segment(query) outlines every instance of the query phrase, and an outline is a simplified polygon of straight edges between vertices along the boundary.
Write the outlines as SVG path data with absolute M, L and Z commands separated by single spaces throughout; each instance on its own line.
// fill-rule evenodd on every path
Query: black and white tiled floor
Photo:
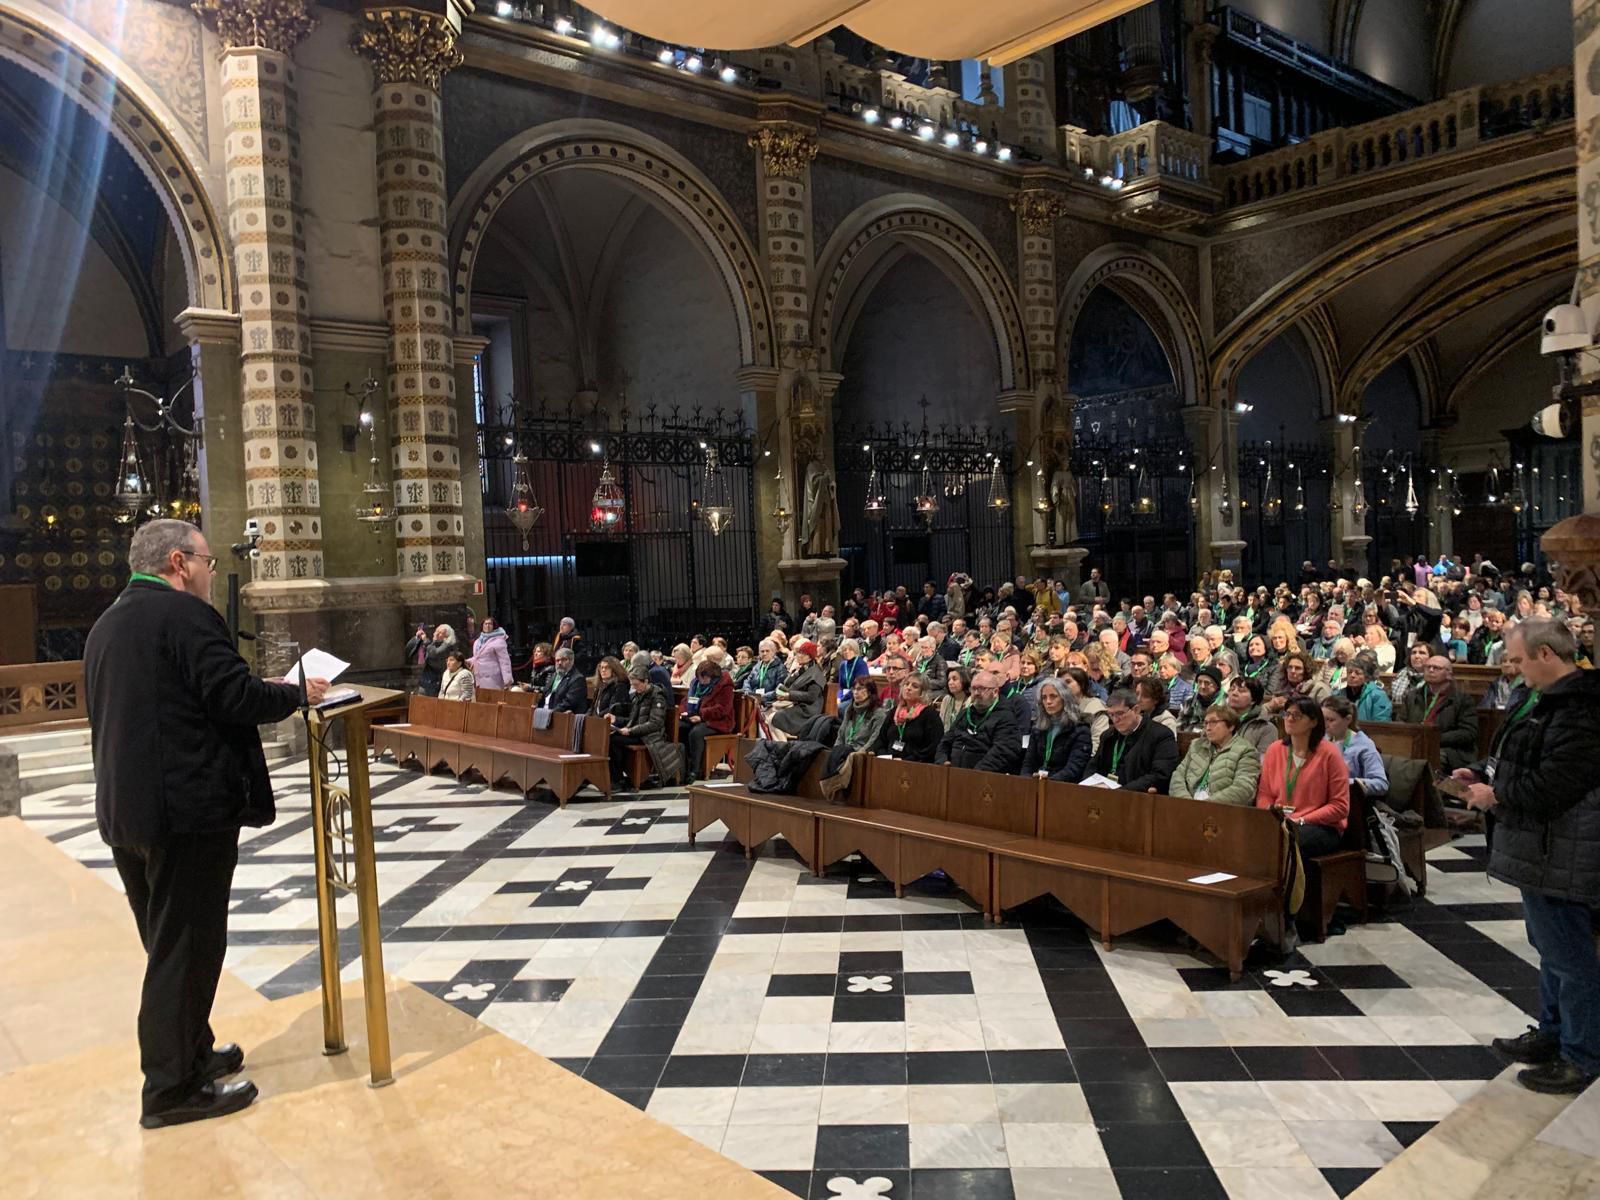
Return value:
M 1219 1197 L 1283 1200 L 1346 1195 L 1502 1068 L 1486 1040 L 1521 1029 L 1537 999 L 1535 957 L 1523 933 L 1515 893 L 1483 876 L 1481 839 L 1460 841 L 1430 855 L 1430 897 L 1281 961 L 1263 956 L 1241 982 L 1156 930 L 1104 952 L 1054 904 L 1036 903 L 995 927 L 941 879 L 927 879 L 900 899 L 867 861 L 846 862 L 816 880 L 777 842 L 752 863 L 709 831 L 689 848 L 684 793 L 666 791 L 555 806 L 382 764 L 373 766 L 386 968 L 801 1196 L 866 1198 Z M 271 997 L 317 986 L 308 794 L 303 763 L 278 770 L 279 824 L 245 833 L 237 872 L 227 967 Z M 26 819 L 115 885 L 116 875 L 94 829 L 90 785 L 27 798 Z M 343 938 L 347 976 L 357 975 L 354 935 Z

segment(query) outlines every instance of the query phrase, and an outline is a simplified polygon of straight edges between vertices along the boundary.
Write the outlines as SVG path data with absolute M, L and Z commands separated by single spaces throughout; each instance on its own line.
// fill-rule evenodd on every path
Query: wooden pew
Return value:
M 1416 723 L 1367 721 L 1360 724 L 1360 729 L 1372 739 L 1380 753 L 1390 754 L 1398 757 L 1415 758 L 1428 762 L 1435 771 L 1439 770 L 1441 765 L 1439 734 L 1435 727 Z

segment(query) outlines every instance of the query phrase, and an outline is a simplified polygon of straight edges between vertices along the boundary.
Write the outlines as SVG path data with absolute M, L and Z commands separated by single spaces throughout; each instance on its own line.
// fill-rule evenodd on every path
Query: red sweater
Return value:
M 1346 827 L 1349 804 L 1349 774 L 1344 758 L 1336 745 L 1324 738 L 1297 775 L 1293 798 L 1295 818 L 1311 824 L 1327 825 L 1342 833 Z M 1268 808 L 1285 803 L 1286 766 L 1288 759 L 1288 743 L 1280 739 L 1269 747 L 1263 759 L 1256 801 L 1257 807 Z
M 696 713 L 710 730 L 717 733 L 733 733 L 735 715 L 734 710 L 734 691 L 731 675 L 723 671 L 709 692 L 700 699 Z M 688 707 L 688 694 L 680 705 L 680 713 L 687 715 Z M 691 690 L 697 684 L 691 683 Z

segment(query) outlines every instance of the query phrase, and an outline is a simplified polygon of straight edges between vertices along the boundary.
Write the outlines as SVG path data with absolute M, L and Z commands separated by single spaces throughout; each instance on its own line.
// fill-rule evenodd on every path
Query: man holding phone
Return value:
M 1561 622 L 1533 617 L 1506 632 L 1506 655 L 1520 656 L 1526 688 L 1515 695 L 1488 759 L 1452 773 L 1468 806 L 1493 814 L 1495 823 L 1488 872 L 1491 877 L 1520 889 L 1529 940 L 1540 955 L 1541 1011 L 1538 1024 L 1519 1036 L 1494 1039 L 1493 1047 L 1517 1061 L 1532 1064 L 1516 1076 L 1523 1087 L 1549 1094 L 1577 1094 L 1600 1077 L 1600 959 L 1594 939 L 1594 915 L 1600 904 L 1600 791 L 1593 768 L 1593 748 L 1600 743 L 1600 675 L 1577 668 L 1575 639 Z

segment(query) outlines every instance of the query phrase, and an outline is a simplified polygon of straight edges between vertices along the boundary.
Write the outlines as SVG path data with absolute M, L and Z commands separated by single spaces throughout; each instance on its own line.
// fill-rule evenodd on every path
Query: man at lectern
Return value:
M 129 585 L 95 624 L 86 643 L 84 668 L 96 783 L 96 808 L 100 834 L 112 849 L 148 957 L 137 1024 L 144 1082 L 141 1125 L 154 1129 L 245 1109 L 258 1094 L 251 1081 L 222 1082 L 243 1067 L 244 1052 L 234 1043 L 216 1047 L 208 1020 L 224 959 L 229 898 L 241 827 L 269 825 L 276 812 L 257 725 L 289 718 L 303 702 L 299 686 L 256 678 L 234 648 L 226 622 L 208 601 L 216 562 L 200 529 L 186 522 L 165 519 L 147 522 L 131 538 Z M 306 701 L 319 703 L 328 689 L 326 680 L 306 680 Z

